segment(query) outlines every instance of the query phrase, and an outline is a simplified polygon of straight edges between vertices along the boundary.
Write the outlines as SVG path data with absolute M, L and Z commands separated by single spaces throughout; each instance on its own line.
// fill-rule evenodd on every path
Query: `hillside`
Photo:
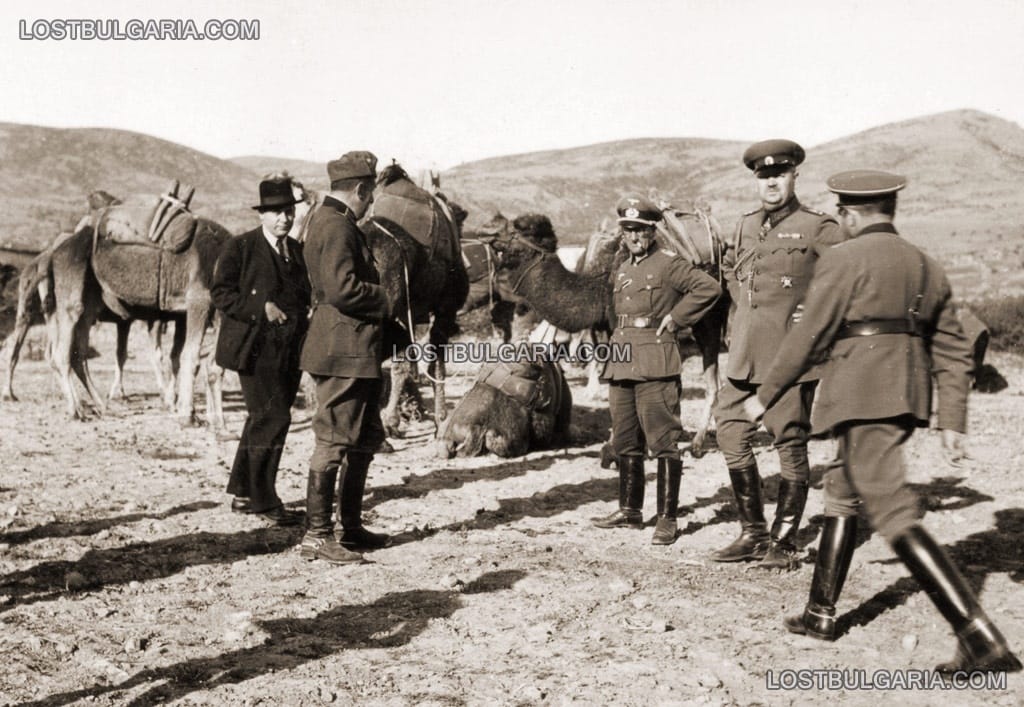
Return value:
M 59 230 L 71 227 L 86 210 L 86 197 L 92 190 L 103 189 L 118 196 L 160 193 L 175 178 L 197 187 L 193 207 L 198 213 L 216 219 L 234 231 L 252 223 L 248 207 L 254 200 L 256 178 L 252 172 L 228 161 L 164 140 L 128 131 L 108 129 L 63 129 L 0 123 L 0 192 L 5 208 L 0 218 L 0 244 L 38 247 L 49 242 Z
M 231 162 L 246 169 L 258 176 L 262 176 L 272 172 L 284 170 L 299 180 L 307 187 L 318 190 L 325 190 L 328 186 L 325 164 L 311 161 L 287 158 L 260 156 L 243 156 L 229 159 Z
M 900 221 L 907 233 L 946 253 L 966 252 L 1001 241 L 1020 245 L 1024 231 L 1024 132 L 1019 125 L 976 111 L 960 110 L 885 125 L 818 146 L 808 146 L 808 161 L 802 166 L 798 192 L 806 203 L 832 212 L 834 200 L 824 187 L 825 177 L 838 170 L 867 166 L 900 172 L 909 176 L 910 186 L 901 196 Z M 699 195 L 707 197 L 722 222 L 730 225 L 743 212 L 757 205 L 753 182 L 739 158 L 748 143 L 698 139 L 654 138 L 620 141 L 567 149 L 488 159 L 460 165 L 444 174 L 445 190 L 471 211 L 470 226 L 485 220 L 497 209 L 509 215 L 538 210 L 551 216 L 563 242 L 580 242 L 610 211 L 618 197 L 625 191 L 656 188 L 682 205 Z

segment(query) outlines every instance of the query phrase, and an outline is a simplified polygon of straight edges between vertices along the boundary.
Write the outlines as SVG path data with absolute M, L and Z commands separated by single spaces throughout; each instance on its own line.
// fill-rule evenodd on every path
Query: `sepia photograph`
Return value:
M 155 705 L 452 707 L 574 705 L 1023 705 L 1024 674 L 1024 8 L 1017 2 L 666 0 L 429 0 L 136 0 L 39 0 L 0 8 L 0 472 L 0 706 Z

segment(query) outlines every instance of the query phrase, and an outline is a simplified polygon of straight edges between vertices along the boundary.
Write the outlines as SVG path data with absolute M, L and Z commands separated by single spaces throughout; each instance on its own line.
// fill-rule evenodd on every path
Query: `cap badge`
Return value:
M 773 156 L 769 155 L 764 158 L 764 165 L 767 166 L 772 166 L 775 164 L 775 160 Z
M 639 215 L 639 210 L 633 207 L 629 207 L 631 208 L 626 209 L 624 213 L 625 217 L 630 218 L 637 218 Z

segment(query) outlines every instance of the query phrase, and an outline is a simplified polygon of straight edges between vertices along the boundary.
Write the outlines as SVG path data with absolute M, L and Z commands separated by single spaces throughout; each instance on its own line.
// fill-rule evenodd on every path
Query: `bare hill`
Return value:
M 325 163 L 297 159 L 262 156 L 242 156 L 229 159 L 230 161 L 260 176 L 279 171 L 284 170 L 299 180 L 306 186 L 318 190 L 325 190 L 328 186 Z
M 825 177 L 838 170 L 869 166 L 901 172 L 910 178 L 910 187 L 901 196 L 901 223 L 908 234 L 942 252 L 966 252 L 1002 241 L 1019 244 L 1024 234 L 1024 131 L 1018 125 L 978 111 L 960 110 L 889 124 L 808 149 L 808 159 L 801 169 L 799 192 L 806 203 L 831 211 L 833 202 L 824 185 Z M 700 139 L 648 138 L 488 159 L 460 165 L 445 173 L 445 189 L 471 211 L 471 225 L 484 220 L 496 209 L 510 215 L 535 210 L 551 216 L 563 242 L 580 242 L 608 214 L 621 193 L 655 187 L 681 205 L 700 195 L 707 197 L 723 223 L 732 224 L 741 213 L 757 205 L 752 179 L 739 158 L 748 143 Z
M 256 177 L 251 171 L 232 163 L 172 142 L 128 131 L 108 129 L 63 129 L 0 123 L 0 193 L 5 207 L 0 218 L 0 244 L 39 247 L 49 242 L 59 230 L 71 227 L 86 210 L 85 199 L 89 192 L 100 188 L 118 196 L 160 193 L 173 178 L 197 187 L 193 205 L 198 213 L 215 219 L 234 231 L 251 224 L 251 212 L 247 209 L 254 199 Z

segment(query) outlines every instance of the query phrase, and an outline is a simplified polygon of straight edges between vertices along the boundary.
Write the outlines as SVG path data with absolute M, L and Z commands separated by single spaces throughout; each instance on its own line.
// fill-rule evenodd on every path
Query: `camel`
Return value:
M 362 226 L 393 311 L 398 312 L 405 332 L 399 331 L 393 322 L 388 325 L 401 347 L 414 337 L 417 325 L 428 325 L 427 343 L 437 356 L 426 372 L 434 386 L 434 420 L 437 434 L 447 414 L 444 386 L 444 347 L 457 329 L 456 314 L 465 300 L 470 285 L 459 249 L 461 218 L 466 213 L 438 192 L 432 193 L 416 185 L 402 167 L 395 163 L 381 170 L 377 182 L 373 207 L 364 220 Z M 381 409 L 382 420 L 389 437 L 400 437 L 403 405 L 401 397 L 413 387 L 413 363 L 404 357 L 391 363 L 391 378 L 387 402 Z M 312 208 L 293 229 L 303 241 L 310 213 L 322 203 L 322 195 L 303 191 Z M 393 351 L 389 347 L 384 356 L 390 357 Z
M 512 320 L 515 313 L 515 304 L 503 299 L 498 291 L 495 280 L 497 269 L 498 254 L 493 247 L 494 240 L 507 235 L 509 221 L 498 211 L 490 221 L 475 231 L 464 231 L 461 241 L 462 256 L 469 281 L 469 291 L 465 303 L 457 314 L 462 315 L 482 306 L 488 306 L 492 330 L 496 337 L 506 344 L 512 337 Z
M 114 205 L 100 210 L 81 220 L 73 236 L 56 248 L 51 259 L 55 303 L 56 337 L 52 355 L 72 417 L 85 417 L 85 409 L 69 377 L 74 370 L 93 399 L 100 398 L 91 382 L 83 353 L 87 350 L 89 330 L 103 304 L 121 319 L 160 320 L 184 316 L 185 326 L 178 379 L 177 414 L 182 423 L 194 424 L 194 380 L 200 364 L 204 334 L 214 315 L 208 287 L 219 252 L 230 235 L 222 226 L 208 219 L 194 216 L 188 211 L 189 195 L 178 199 L 176 182 L 155 206 Z M 206 376 L 209 418 L 217 430 L 224 430 L 219 370 L 209 365 Z
M 543 318 L 559 329 L 572 332 L 590 329 L 608 333 L 614 316 L 609 274 L 617 268 L 625 254 L 618 250 L 608 270 L 589 274 L 580 274 L 568 271 L 556 256 L 557 240 L 549 219 L 539 214 L 527 214 L 514 220 L 512 237 L 494 244 L 502 254 L 497 281 L 503 297 L 524 300 Z M 693 337 L 702 356 L 706 385 L 705 404 L 700 424 L 691 445 L 691 453 L 700 457 L 712 417 L 711 413 L 718 390 L 718 374 L 717 365 L 729 304 L 726 298 L 721 298 L 709 314 L 693 328 Z M 670 230 L 659 228 L 659 243 L 674 246 L 674 251 L 695 259 L 704 248 L 702 240 L 691 236 L 687 223 L 701 221 L 699 216 L 670 210 Z M 603 253 L 605 262 L 611 249 L 609 238 L 598 235 L 592 240 L 601 240 L 587 249 L 595 262 L 602 261 L 596 254 Z M 717 239 L 711 228 L 707 235 L 708 247 L 717 254 Z M 716 270 L 720 259 L 716 258 L 706 268 Z
M 53 366 L 53 346 L 56 339 L 55 303 L 53 294 L 54 276 L 52 269 L 53 252 L 73 234 L 67 232 L 59 235 L 55 241 L 25 266 L 20 272 L 17 291 L 17 309 L 13 328 L 6 340 L 6 369 L 0 393 L 0 401 L 18 401 L 13 389 L 13 379 L 24 341 L 31 326 L 43 324 L 47 328 L 46 358 Z M 162 351 L 162 338 L 167 320 L 146 319 L 150 357 L 157 386 L 167 404 L 174 405 L 174 379 L 178 366 L 178 360 L 185 332 L 183 317 L 171 315 L 176 323 L 175 337 L 170 354 L 171 381 L 164 375 L 164 359 Z M 132 320 L 121 319 L 104 306 L 100 306 L 96 321 L 114 323 L 116 327 L 116 353 L 114 375 L 106 400 L 118 400 L 126 397 L 123 382 L 123 373 L 127 358 L 127 343 Z M 95 410 L 102 407 L 99 400 L 91 399 L 90 404 Z
M 483 367 L 470 391 L 465 395 L 453 412 L 442 435 L 441 457 L 475 456 L 489 451 L 501 457 L 520 456 L 530 451 L 555 447 L 568 442 L 571 417 L 572 397 L 564 375 L 557 363 L 541 358 L 524 357 L 520 361 L 491 363 Z

